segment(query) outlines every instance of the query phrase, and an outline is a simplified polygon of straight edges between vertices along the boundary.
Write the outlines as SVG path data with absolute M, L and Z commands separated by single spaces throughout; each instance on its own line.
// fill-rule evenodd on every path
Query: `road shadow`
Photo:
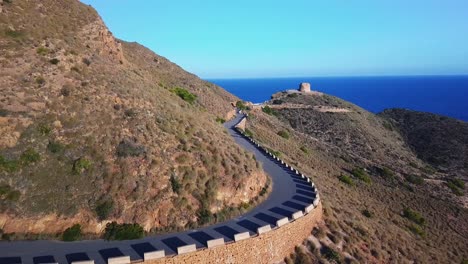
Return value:
M 177 237 L 172 237 L 164 239 L 163 238 L 162 242 L 167 245 L 170 249 L 176 253 L 177 253 L 177 248 L 183 246 L 187 245 L 187 243 L 186 243 L 179 238 Z
M 312 198 L 296 195 L 295 194 L 292 198 L 292 199 L 305 203 L 310 204 L 314 201 L 313 200 Z
M 310 191 L 312 190 L 312 187 L 308 185 L 298 184 L 296 184 L 296 188 L 305 190 Z
M 306 190 L 302 190 L 298 189 L 300 190 L 296 190 L 296 193 L 310 197 L 314 197 L 315 199 L 315 194 L 314 192 L 304 191 Z
M 144 242 L 146 243 L 132 244 L 131 246 L 134 251 L 142 258 L 144 258 L 144 254 L 148 252 L 156 251 L 157 250 L 153 245 L 148 242 Z
M 200 232 L 196 232 L 188 234 L 191 237 L 195 240 L 202 244 L 203 245 L 207 247 L 207 241 L 213 239 L 213 237 L 204 232 L 198 231 Z
M 244 220 L 237 222 L 238 225 L 243 227 L 255 233 L 260 226 L 260 225 L 249 220 Z
M 33 263 L 35 264 L 39 264 L 54 263 L 58 263 L 52 255 L 48 255 L 46 256 L 42 256 L 34 257 L 33 259 Z
M 291 218 L 293 213 L 293 212 L 287 210 L 279 207 L 273 207 L 268 210 L 279 215 L 281 215 L 285 217 Z
M 0 258 L 0 264 L 21 264 L 22 262 L 21 257 L 4 257 Z
M 254 216 L 254 217 L 262 221 L 263 221 L 272 225 L 275 225 L 278 218 L 276 218 L 270 215 L 268 215 L 264 213 L 259 213 L 255 215 Z
M 99 253 L 107 263 L 109 258 L 118 257 L 124 256 L 124 255 L 118 248 L 110 248 L 106 249 L 103 249 L 98 251 Z
M 90 260 L 89 256 L 85 253 L 83 252 L 79 252 L 81 253 L 75 253 L 67 254 L 66 257 L 68 263 L 71 264 L 73 262 L 86 261 Z
M 302 210 L 306 207 L 305 206 L 291 201 L 287 201 L 283 203 L 283 205 L 297 210 Z
M 234 235 L 239 233 L 240 232 L 228 226 L 221 226 L 219 227 L 214 228 L 214 230 L 226 237 L 230 239 L 230 240 L 234 240 Z

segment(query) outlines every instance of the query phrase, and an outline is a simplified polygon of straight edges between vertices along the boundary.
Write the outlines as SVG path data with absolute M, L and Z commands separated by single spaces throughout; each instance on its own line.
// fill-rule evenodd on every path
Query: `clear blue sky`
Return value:
M 468 0 L 395 0 L 391 1 L 371 0 L 280 0 L 238 0 L 234 1 L 214 0 L 81 0 L 95 7 L 115 36 L 127 41 L 136 41 L 203 78 L 262 77 L 315 76 L 387 75 L 468 74 Z

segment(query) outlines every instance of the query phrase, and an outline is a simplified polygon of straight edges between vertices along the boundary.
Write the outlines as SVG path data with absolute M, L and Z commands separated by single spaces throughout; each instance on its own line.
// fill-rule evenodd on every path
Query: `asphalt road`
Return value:
M 118 241 L 93 240 L 73 242 L 52 241 L 48 240 L 40 241 L 24 241 L 0 242 L 0 264 L 29 263 L 70 263 L 74 261 L 93 259 L 97 264 L 107 263 L 107 258 L 125 255 L 130 256 L 132 261 L 143 259 L 144 252 L 159 250 L 164 250 L 167 255 L 177 254 L 177 247 L 190 244 L 195 244 L 197 249 L 207 247 L 206 241 L 211 239 L 222 238 L 227 242 L 234 240 L 234 234 L 245 232 L 255 235 L 258 227 L 268 225 L 274 227 L 277 220 L 286 217 L 291 218 L 293 213 L 304 208 L 311 203 L 315 195 L 310 185 L 300 177 L 296 176 L 291 170 L 286 168 L 261 150 L 236 131 L 233 126 L 239 122 L 243 116 L 239 115 L 234 119 L 224 124 L 237 144 L 254 154 L 256 158 L 262 165 L 264 170 L 272 178 L 272 191 L 266 200 L 242 216 L 225 222 L 194 230 L 168 234 L 152 236 L 136 240 Z

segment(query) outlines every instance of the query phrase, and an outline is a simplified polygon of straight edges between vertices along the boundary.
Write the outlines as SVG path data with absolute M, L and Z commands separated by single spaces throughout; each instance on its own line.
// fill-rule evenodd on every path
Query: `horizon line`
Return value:
M 374 77 L 430 77 L 468 77 L 468 73 L 461 73 L 457 74 L 389 74 L 375 75 L 371 74 L 367 75 L 328 75 L 294 76 L 280 76 L 274 77 L 270 76 L 248 77 L 198 77 L 204 80 L 222 80 L 245 79 L 272 79 L 305 78 L 351 78 Z

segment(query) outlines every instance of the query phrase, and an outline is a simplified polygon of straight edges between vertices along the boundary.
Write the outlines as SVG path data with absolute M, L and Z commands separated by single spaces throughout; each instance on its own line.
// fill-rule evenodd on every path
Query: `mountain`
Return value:
M 390 120 L 401 134 L 406 142 L 421 160 L 442 171 L 453 173 L 459 172 L 460 175 L 468 175 L 468 123 L 451 118 L 430 113 L 420 112 L 402 109 L 388 109 L 381 113 L 380 115 Z
M 37 1 L 15 0 L 1 2 L 0 27 L 0 125 L 0 225 L 5 233 L 16 233 L 19 237 L 30 234 L 57 234 L 74 223 L 80 223 L 85 233 L 99 234 L 109 221 L 138 223 L 148 230 L 172 230 L 190 228 L 228 217 L 227 212 L 238 214 L 247 203 L 254 204 L 267 181 L 266 176 L 251 155 L 238 147 L 220 123 L 235 113 L 231 102 L 239 99 L 220 88 L 199 78 L 137 43 L 130 43 L 116 39 L 106 27 L 94 9 L 75 0 L 53 0 Z
M 376 115 L 336 97 L 318 92 L 301 92 L 289 90 L 272 95 L 271 100 L 261 107 L 252 105 L 246 129 L 255 138 L 289 163 L 312 176 L 321 194 L 325 218 L 324 224 L 314 229 L 311 236 L 296 248 L 295 253 L 285 259 L 286 263 L 324 263 L 328 262 L 363 263 L 459 263 L 468 258 L 468 228 L 468 206 L 465 185 L 468 175 L 459 171 L 466 156 L 462 150 L 465 146 L 466 123 L 434 115 L 400 112 L 403 110 L 392 110 Z M 431 152 L 437 160 L 449 160 L 452 162 L 439 164 L 424 155 Z M 451 150 L 439 151 L 442 144 Z M 427 140 L 422 144 L 419 139 Z

